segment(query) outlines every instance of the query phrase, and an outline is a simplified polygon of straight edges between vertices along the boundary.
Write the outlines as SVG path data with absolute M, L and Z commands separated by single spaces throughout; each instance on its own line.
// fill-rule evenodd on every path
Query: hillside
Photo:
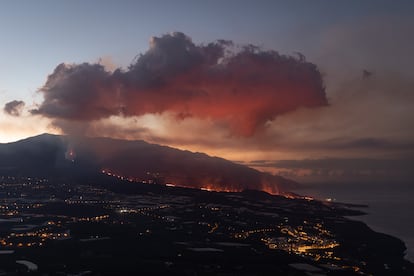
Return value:
M 140 181 L 167 183 L 179 186 L 198 188 L 204 188 L 223 191 L 239 191 L 247 189 L 263 190 L 272 193 L 277 193 L 295 184 L 295 182 L 281 177 L 263 173 L 248 167 L 217 157 L 212 157 L 202 153 L 195 153 L 149 143 L 142 141 L 132 141 L 103 138 L 90 138 L 82 137 L 72 138 L 65 136 L 44 134 L 12 143 L 0 144 L 0 172 L 5 173 L 36 175 L 80 175 L 107 172 L 115 175 Z

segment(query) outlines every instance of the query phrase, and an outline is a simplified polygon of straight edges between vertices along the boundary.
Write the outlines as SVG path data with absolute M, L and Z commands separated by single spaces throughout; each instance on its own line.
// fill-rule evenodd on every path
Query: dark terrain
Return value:
M 102 138 L 73 137 L 44 134 L 13 143 L 5 144 L 0 144 L 0 173 L 7 175 L 60 176 L 58 175 L 77 177 L 83 181 L 86 177 L 94 177 L 96 173 L 104 169 L 112 173 L 130 178 L 136 181 L 156 181 L 160 184 L 165 183 L 173 183 L 178 186 L 197 188 L 207 187 L 215 190 L 240 191 L 247 189 L 265 190 L 273 194 L 293 186 L 295 182 L 281 177 L 263 173 L 248 167 L 217 157 L 211 157 L 202 153 L 195 153 L 149 143 L 142 141 L 131 141 Z
M 318 201 L 311 198 L 286 194 L 282 196 L 251 189 L 247 181 L 236 189 L 242 192 L 219 192 L 173 186 L 167 177 L 173 170 L 160 156 L 166 152 L 177 155 L 170 158 L 181 164 L 179 159 L 189 156 L 194 164 L 192 168 L 200 170 L 205 167 L 205 174 L 212 173 L 222 177 L 217 183 L 235 180 L 244 170 L 253 184 L 260 173 L 224 160 L 139 142 L 125 142 L 102 139 L 89 140 L 95 142 L 76 146 L 77 152 L 68 155 L 68 148 L 73 147 L 57 136 L 44 135 L 12 144 L 0 145 L 0 159 L 2 171 L 0 178 L 0 274 L 5 275 L 204 275 L 414 275 L 414 265 L 404 259 L 405 246 L 399 239 L 373 231 L 363 223 L 344 217 L 362 214 L 349 205 Z M 153 160 L 149 148 L 153 147 L 155 155 L 162 165 L 159 171 L 146 171 L 150 168 L 157 169 L 156 164 L 135 163 L 136 175 L 121 175 L 121 168 L 108 167 L 114 162 L 94 155 L 94 147 L 99 147 L 111 142 L 112 161 L 123 157 L 117 149 L 122 148 L 134 155 L 130 147 L 137 148 L 141 145 L 147 160 Z M 186 174 L 177 165 L 178 174 Z

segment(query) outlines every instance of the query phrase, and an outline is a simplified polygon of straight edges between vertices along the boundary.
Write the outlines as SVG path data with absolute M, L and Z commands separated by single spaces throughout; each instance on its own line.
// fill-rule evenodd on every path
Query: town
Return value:
M 115 184 L 114 179 L 108 176 L 102 176 L 102 184 L 91 185 L 49 178 L 2 176 L 0 180 L 0 258 L 2 265 L 0 271 L 6 275 L 18 272 L 30 274 L 59 272 L 66 274 L 88 275 L 137 271 L 146 271 L 149 275 L 166 273 L 186 275 L 193 273 L 244 273 L 248 275 L 282 273 L 320 273 L 314 275 L 368 275 L 380 272 L 384 275 L 391 275 L 397 271 L 399 275 L 409 275 L 412 268 L 408 262 L 406 266 L 401 266 L 403 245 L 399 240 L 372 231 L 363 224 L 343 217 L 347 215 L 357 215 L 360 211 L 306 197 L 277 196 L 253 190 L 236 193 L 218 192 L 142 183 L 119 179 Z

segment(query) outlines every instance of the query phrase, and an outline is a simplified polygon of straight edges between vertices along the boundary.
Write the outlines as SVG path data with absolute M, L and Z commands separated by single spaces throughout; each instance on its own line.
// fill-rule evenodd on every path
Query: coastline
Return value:
M 414 207 L 411 197 L 414 191 L 414 188 L 409 183 L 377 184 L 369 184 L 365 186 L 361 183 L 331 184 L 311 183 L 313 184 L 305 184 L 292 191 L 299 194 L 311 196 L 318 200 L 325 201 L 329 199 L 336 203 L 343 204 L 349 204 L 350 207 L 364 213 L 364 214 L 353 216 L 346 216 L 351 219 L 363 222 L 369 227 L 376 232 L 383 233 L 397 238 L 403 241 L 407 248 L 405 258 L 414 264 L 414 223 L 411 212 Z

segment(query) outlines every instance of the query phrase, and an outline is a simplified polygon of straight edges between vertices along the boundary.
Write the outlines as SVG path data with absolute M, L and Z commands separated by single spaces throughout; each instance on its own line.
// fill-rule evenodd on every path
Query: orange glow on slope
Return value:
M 194 186 L 178 184 L 169 182 L 165 183 L 158 183 L 151 178 L 145 179 L 140 179 L 135 177 L 125 176 L 106 168 L 101 170 L 101 173 L 111 177 L 117 178 L 117 179 L 126 181 L 139 183 L 153 185 L 163 185 L 169 187 L 179 187 L 186 188 L 197 189 L 210 192 L 241 192 L 245 189 L 237 188 L 232 188 L 224 187 L 220 185 L 216 184 L 205 184 L 201 186 Z M 277 187 L 264 186 L 261 190 L 270 194 L 275 195 L 280 195 L 279 191 Z

